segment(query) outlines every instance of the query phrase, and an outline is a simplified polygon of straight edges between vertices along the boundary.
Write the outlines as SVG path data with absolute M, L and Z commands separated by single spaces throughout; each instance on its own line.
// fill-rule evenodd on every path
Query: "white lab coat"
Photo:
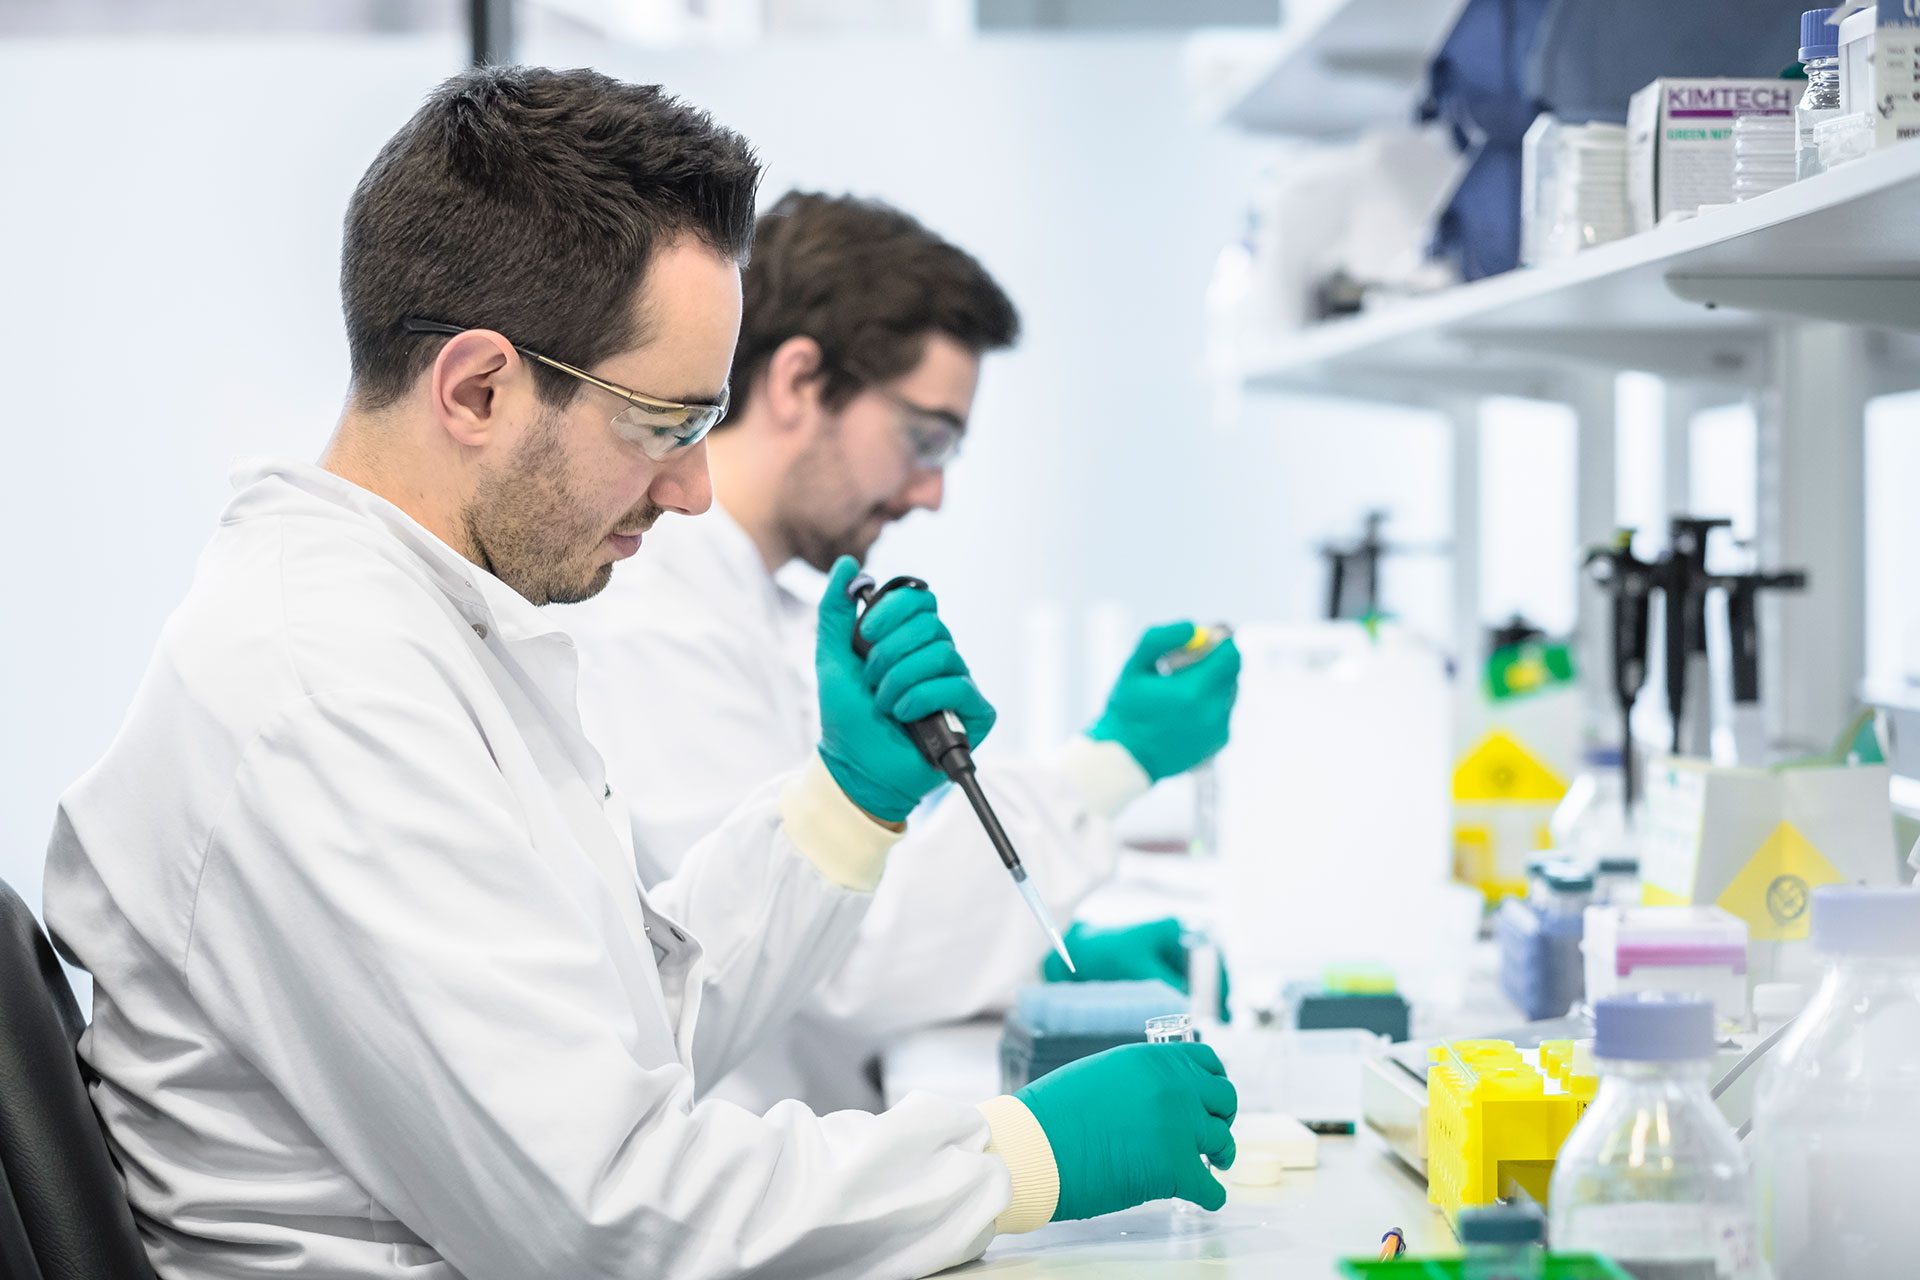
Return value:
M 746 532 L 718 504 L 697 519 L 667 517 L 599 598 L 567 608 L 564 621 L 581 646 L 581 714 L 619 789 L 633 797 L 634 839 L 643 881 L 657 883 L 682 867 L 697 836 L 774 776 L 812 757 L 820 735 L 814 652 L 819 578 L 806 570 L 770 575 Z M 1018 984 L 1035 981 L 1048 947 L 962 795 L 950 791 L 893 852 L 856 949 L 786 1030 L 723 1082 L 702 1077 L 701 1088 L 757 1109 L 780 1097 L 798 1097 L 818 1109 L 875 1108 L 881 1099 L 864 1068 L 887 1037 L 1007 1005 Z M 1031 875 L 1063 926 L 1080 900 L 1113 874 L 1119 850 L 1107 819 L 1148 788 L 1149 779 L 1123 747 L 1078 738 L 1050 760 L 994 764 L 991 739 L 980 767 L 984 785 Z
M 574 649 L 554 610 L 537 610 L 384 501 L 315 467 L 278 463 L 236 473 L 238 489 L 106 757 L 63 797 L 49 854 L 46 916 L 64 951 L 95 977 L 94 1019 L 81 1052 L 100 1078 L 93 1094 L 160 1276 L 212 1280 L 264 1274 L 413 1280 L 921 1274 L 977 1254 L 1010 1201 L 1010 1177 L 978 1109 L 920 1096 L 886 1114 L 818 1115 L 789 1103 L 762 1117 L 724 1102 L 693 1102 L 696 1078 L 724 1070 L 848 951 L 869 895 L 833 884 L 798 850 L 789 820 L 805 780 L 764 789 L 684 860 L 682 876 L 637 889 L 624 807 L 577 722 Z M 691 727 L 682 706 L 628 709 L 665 739 Z

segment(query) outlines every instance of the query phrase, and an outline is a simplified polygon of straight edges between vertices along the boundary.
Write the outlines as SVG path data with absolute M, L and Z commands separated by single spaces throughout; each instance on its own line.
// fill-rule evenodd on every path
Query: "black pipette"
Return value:
M 1689 687 L 1690 666 L 1704 665 L 1707 648 L 1705 617 L 1706 594 L 1711 585 L 1706 565 L 1709 536 L 1713 530 L 1732 526 L 1730 519 L 1675 516 L 1670 519 L 1670 542 L 1668 552 L 1658 565 L 1659 584 L 1665 596 L 1665 654 L 1667 701 L 1672 723 L 1671 750 L 1676 756 L 1695 744 L 1687 743 L 1684 714 Z M 1704 700 L 1709 694 L 1704 687 L 1695 692 Z
M 1647 676 L 1650 623 L 1650 599 L 1656 584 L 1656 565 L 1636 557 L 1632 548 L 1634 529 L 1620 529 L 1612 546 L 1591 551 L 1586 559 L 1590 575 L 1612 597 L 1612 649 L 1615 699 L 1621 716 L 1623 793 L 1626 806 L 1630 812 L 1635 801 L 1636 781 L 1632 719 L 1634 707 Z
M 925 758 L 949 778 L 966 795 L 995 850 L 1025 902 L 1070 973 L 1076 968 L 1060 934 L 980 785 L 964 727 L 953 711 L 934 713 L 902 726 Z M 846 585 L 847 597 L 863 606 L 853 630 L 853 649 L 864 660 L 871 647 L 860 632 L 859 622 L 884 596 L 897 589 L 928 589 L 924 581 L 902 575 L 877 588 L 873 578 L 863 572 Z

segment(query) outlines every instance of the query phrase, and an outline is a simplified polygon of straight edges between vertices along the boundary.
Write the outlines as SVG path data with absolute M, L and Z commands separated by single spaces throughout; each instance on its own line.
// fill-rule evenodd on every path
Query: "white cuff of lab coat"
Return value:
M 816 752 L 805 767 L 784 785 L 780 799 L 780 812 L 790 840 L 834 885 L 861 892 L 872 892 L 880 880 L 888 852 L 905 832 L 882 824 L 853 803 L 839 787 Z
M 1049 1222 L 1058 1204 L 1059 1182 L 1056 1161 L 1046 1134 L 1029 1109 L 1014 1096 L 999 1096 L 977 1105 L 989 1125 L 990 1137 L 986 1152 L 998 1156 L 1007 1166 L 1012 1181 L 1012 1196 L 1008 1207 L 996 1218 L 995 1229 L 1000 1234 L 1016 1234 L 1033 1230 Z
M 1069 742 L 1057 758 L 1059 766 L 1072 782 L 1091 813 L 1105 821 L 1114 818 L 1130 803 L 1147 792 L 1152 780 L 1125 747 L 1114 741 L 1097 741 L 1082 735 Z

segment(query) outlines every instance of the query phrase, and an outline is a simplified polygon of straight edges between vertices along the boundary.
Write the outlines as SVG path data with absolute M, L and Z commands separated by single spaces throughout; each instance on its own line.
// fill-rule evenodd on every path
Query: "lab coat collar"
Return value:
M 673 516 L 671 526 L 659 530 L 708 563 L 693 566 L 700 574 L 713 574 L 741 584 L 762 584 L 770 580 L 758 549 L 745 529 L 718 500 L 707 512 L 695 517 Z
M 799 607 L 810 613 L 817 608 L 827 578 L 801 560 L 793 560 L 769 574 L 751 536 L 718 500 L 706 514 L 682 523 L 676 535 L 705 555 L 709 563 L 694 568 L 746 585 L 750 585 L 776 607 Z
M 494 575 L 472 563 L 390 501 L 319 466 L 288 459 L 256 458 L 237 462 L 229 476 L 236 493 L 222 517 L 222 523 L 305 510 L 312 515 L 317 502 L 343 516 L 380 527 L 412 553 L 408 561 L 423 569 L 440 591 L 452 600 L 471 624 L 488 627 L 505 644 L 553 636 L 571 647 L 572 637 L 538 608 Z

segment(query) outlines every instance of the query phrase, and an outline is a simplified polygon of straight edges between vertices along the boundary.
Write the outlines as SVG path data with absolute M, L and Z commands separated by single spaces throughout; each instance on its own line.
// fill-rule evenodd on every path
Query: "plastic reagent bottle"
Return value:
M 1822 171 L 1816 128 L 1822 122 L 1837 118 L 1841 108 L 1838 27 L 1832 22 L 1836 8 L 1818 8 L 1802 13 L 1799 56 L 1807 75 L 1807 88 L 1795 112 L 1796 180 L 1803 180 Z
M 1920 1187 L 1920 891 L 1833 886 L 1813 891 L 1812 941 L 1824 964 L 1824 975 L 1811 1001 L 1765 1063 L 1757 1085 L 1752 1141 L 1765 1237 L 1763 1244 L 1777 1280 L 1865 1280 L 1916 1274 L 1912 1237 L 1915 1187 Z
M 1642 993 L 1601 1000 L 1595 1007 L 1595 1054 L 1601 1077 L 1597 1095 L 1560 1151 L 1550 1185 L 1551 1239 L 1555 1250 L 1604 1254 L 1640 1280 L 1758 1280 L 1752 1181 L 1740 1146 L 1709 1094 L 1716 1040 L 1714 1006 L 1705 997 Z

